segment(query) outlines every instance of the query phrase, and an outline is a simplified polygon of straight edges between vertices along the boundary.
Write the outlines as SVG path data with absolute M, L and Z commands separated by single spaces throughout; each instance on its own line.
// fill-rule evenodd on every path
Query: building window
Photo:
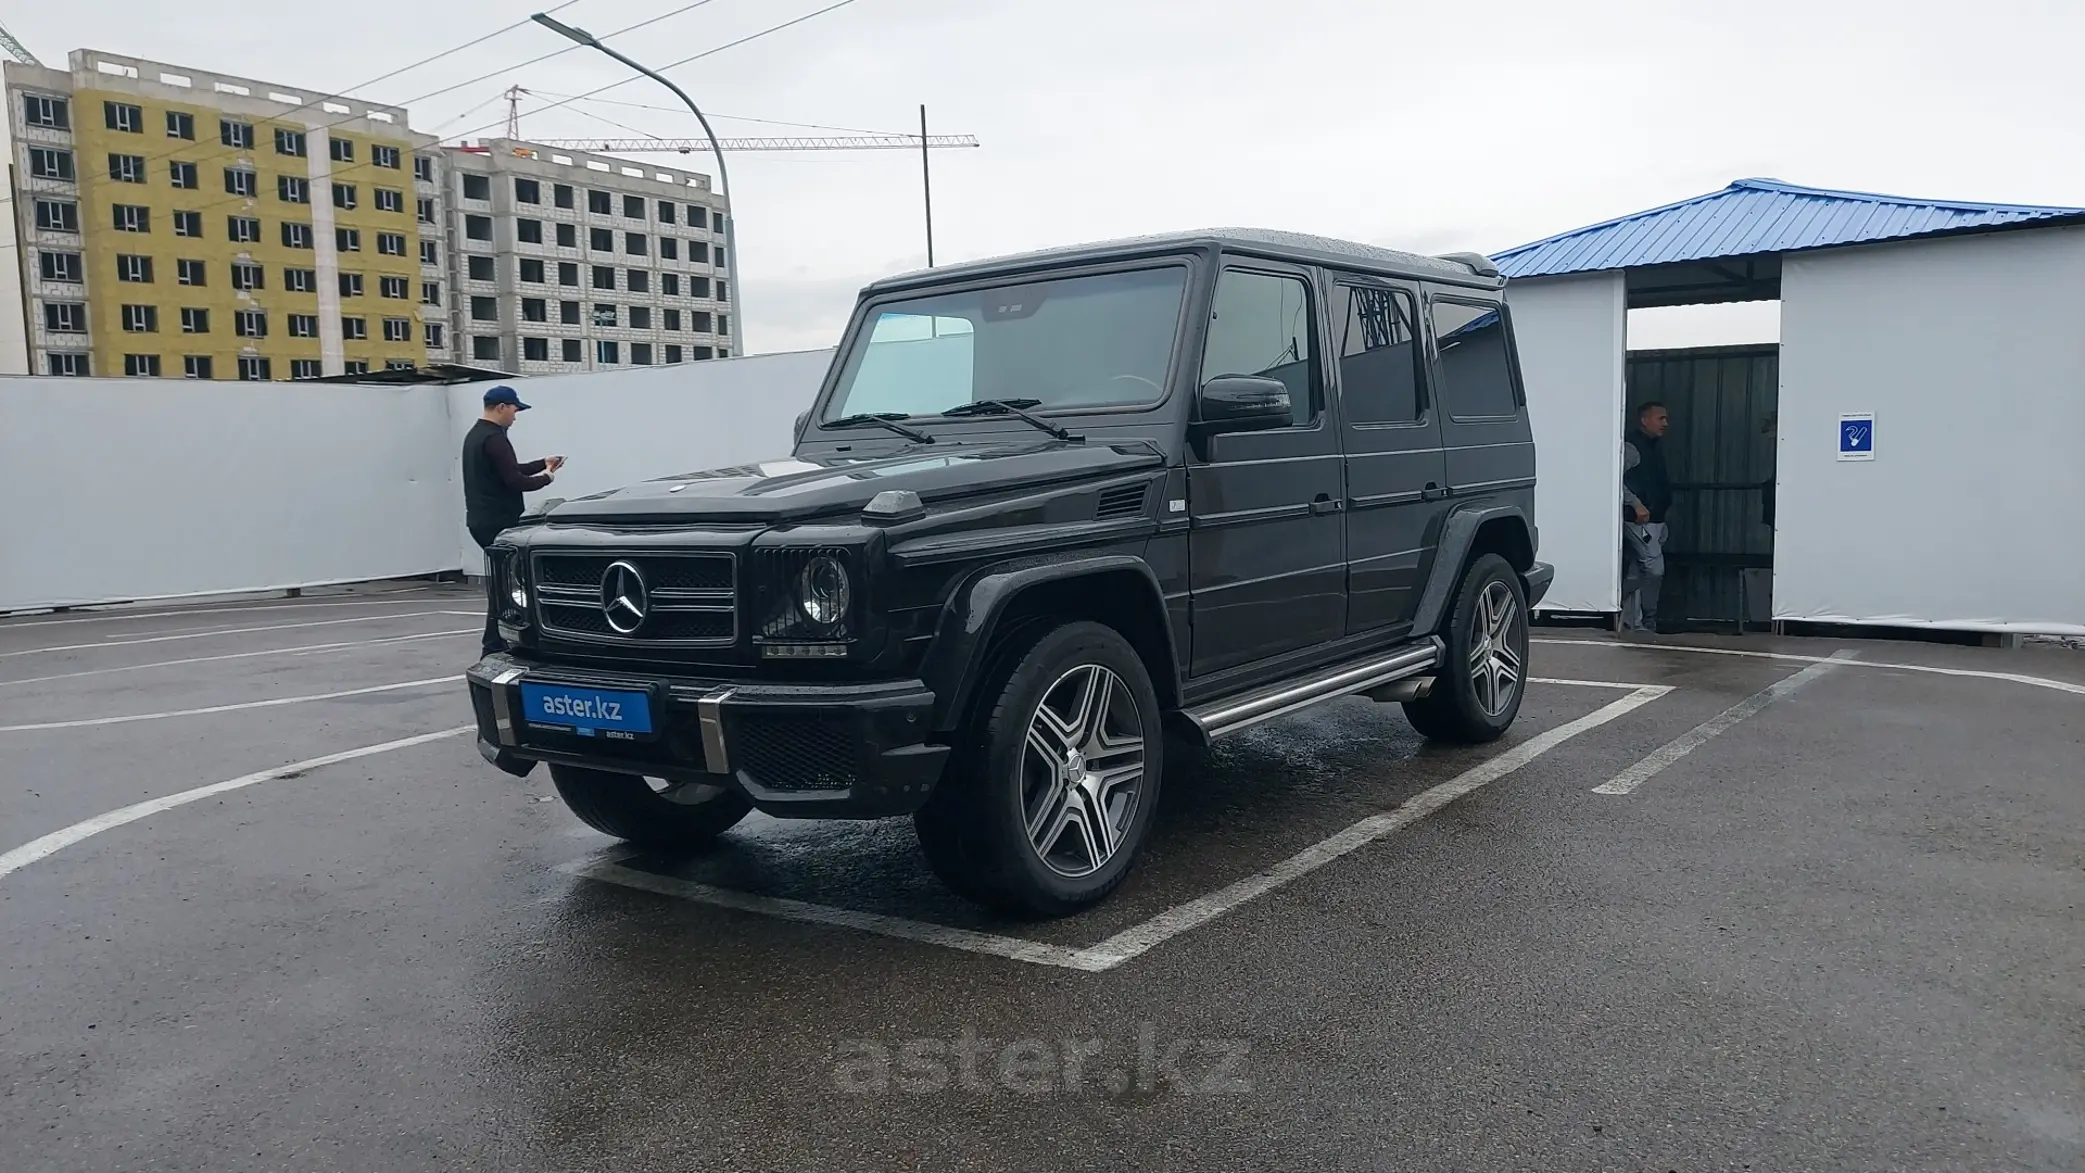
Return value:
M 410 297 L 410 284 L 407 278 L 400 276 L 381 276 L 380 281 L 380 296 L 386 299 L 404 300 Z
M 184 378 L 207 380 L 214 378 L 214 366 L 212 357 L 191 355 L 184 358 Z
M 627 254 L 635 256 L 649 256 L 649 245 L 647 235 L 640 233 L 627 233 L 625 242 Z
M 241 356 L 238 360 L 238 378 L 243 381 L 266 381 L 272 378 L 272 366 L 270 358 L 257 356 Z
M 404 234 L 396 233 L 379 233 L 377 238 L 378 250 L 379 255 L 402 257 L 407 254 L 407 239 Z
M 143 355 L 127 354 L 124 356 L 126 377 L 158 377 L 161 373 L 160 357 L 156 355 Z
M 315 293 L 317 289 L 317 271 L 312 269 L 286 268 L 284 272 L 285 283 L 284 287 L 288 292 L 307 293 Z
M 680 279 L 677 274 L 669 273 L 661 273 L 661 294 L 667 296 L 678 296 L 680 292 Z
M 563 209 L 574 209 L 574 190 L 570 185 L 558 184 L 553 187 L 553 202 L 555 207 Z
M 190 141 L 194 141 L 196 137 L 194 118 L 192 114 L 174 111 L 166 111 L 165 116 L 166 135 L 170 138 Z
M 293 380 L 322 378 L 323 369 L 321 360 L 309 359 L 295 359 L 290 362 L 290 377 Z
M 47 374 L 58 377 L 87 377 L 89 373 L 89 356 L 84 353 L 49 353 L 46 357 Z
M 417 218 L 420 223 L 432 225 L 436 223 L 436 202 L 431 198 L 422 197 L 416 201 Z
M 513 182 L 514 197 L 516 202 L 537 205 L 541 203 L 540 185 L 537 180 L 530 178 L 516 177 Z
M 345 316 L 341 320 L 343 340 L 354 341 L 367 340 L 368 336 L 366 318 Z
M 592 287 L 601 290 L 613 290 L 617 288 L 614 268 L 606 266 L 593 266 L 592 271 Z
M 728 315 L 719 314 L 717 318 L 717 334 L 721 337 L 728 337 L 730 333 L 730 319 Z M 722 351 L 719 357 L 729 357 L 729 351 Z
M 547 302 L 540 298 L 522 298 L 521 303 L 521 317 L 523 321 L 532 322 L 547 322 Z
M 136 233 L 148 233 L 150 229 L 150 209 L 143 206 L 117 204 L 112 207 L 112 214 L 113 227 L 118 231 Z
M 469 280 L 489 282 L 496 280 L 495 263 L 494 257 L 481 255 L 472 255 L 467 257 L 467 276 Z
M 432 183 L 435 179 L 434 168 L 434 159 L 430 156 L 416 155 L 414 159 L 414 174 L 417 181 Z
M 642 293 L 650 291 L 649 271 L 636 269 L 629 269 L 626 274 L 627 287 L 629 291 Z
M 35 200 L 36 221 L 38 230 L 71 233 L 78 233 L 77 204 L 71 201 Z
M 544 284 L 546 280 L 546 274 L 545 263 L 539 259 L 521 259 L 518 264 L 518 270 L 519 280 L 524 283 Z
M 197 166 L 193 163 L 174 161 L 169 163 L 169 174 L 171 186 L 177 189 L 193 190 L 199 188 L 199 175 Z
M 233 262 L 230 267 L 231 287 L 236 290 L 253 291 L 264 289 L 265 284 L 265 271 L 261 265 L 249 262 Z
M 475 321 L 498 321 L 498 298 L 488 296 L 475 296 L 470 299 L 471 318 Z
M 522 356 L 525 361 L 544 362 L 549 361 L 549 351 L 548 338 L 526 337 L 522 339 Z
M 707 214 L 703 208 L 694 204 L 687 204 L 685 222 L 689 227 L 700 230 L 706 227 L 708 221 Z
M 425 323 L 424 328 L 425 345 L 430 348 L 437 349 L 444 349 L 444 328 L 442 323 Z
M 330 140 L 330 156 L 333 161 L 338 162 L 350 163 L 354 162 L 355 155 L 354 144 L 352 140 L 333 136 Z
M 184 286 L 202 287 L 206 285 L 206 266 L 203 260 L 181 259 L 177 261 L 177 283 Z
M 443 305 L 440 282 L 422 281 L 422 304 L 437 306 Z
M 716 300 L 720 302 L 729 302 L 728 283 L 722 280 L 718 280 L 715 285 L 716 293 Z
M 396 170 L 401 169 L 401 151 L 396 147 L 373 144 L 371 148 L 371 161 L 373 165 L 382 168 Z
M 602 304 L 598 303 L 593 307 L 592 316 L 592 323 L 597 327 L 616 327 L 619 322 L 619 314 L 618 307 L 612 304 Z
M 577 230 L 575 225 L 562 223 L 555 226 L 557 247 L 564 248 L 577 248 Z
M 235 311 L 235 334 L 240 337 L 257 338 L 264 338 L 268 335 L 265 311 L 248 309 Z
M 691 240 L 689 243 L 687 260 L 691 263 L 699 264 L 708 262 L 708 245 L 704 242 Z
M 440 262 L 438 242 L 431 240 L 422 240 L 420 246 L 421 264 L 428 266 L 438 266 Z
M 70 283 L 83 283 L 82 258 L 81 253 L 39 251 L 40 275 L 46 281 Z
M 52 180 L 73 181 L 76 177 L 72 151 L 32 146 L 29 150 L 30 170 L 33 177 Z
M 308 250 L 315 249 L 313 231 L 311 225 L 298 223 L 285 223 L 281 226 L 282 243 L 285 247 Z
M 668 344 L 664 346 L 665 362 L 668 365 L 678 364 L 684 361 L 684 355 L 683 346 L 676 344 Z
M 410 342 L 412 338 L 412 320 L 405 318 L 386 318 L 383 322 L 383 336 L 385 341 L 396 343 Z
M 480 201 L 489 201 L 491 197 L 491 186 L 488 176 L 477 174 L 464 174 L 461 181 L 463 198 Z
M 152 283 L 154 279 L 153 259 L 149 256 L 120 254 L 115 258 L 118 281 L 133 283 Z
M 201 238 L 203 234 L 201 213 L 192 211 L 176 211 L 172 213 L 173 232 L 178 237 Z
M 630 360 L 633 365 L 652 365 L 653 359 L 653 346 L 649 343 L 632 343 L 630 350 Z
M 650 308 L 643 306 L 631 306 L 628 311 L 628 326 L 633 329 L 651 329 Z
M 60 97 L 32 94 L 24 94 L 24 119 L 27 125 L 58 129 L 70 129 L 68 100 Z
M 303 157 L 307 155 L 306 135 L 302 132 L 278 128 L 275 132 L 275 150 L 280 155 L 298 157 Z
M 223 145 L 231 147 L 251 150 L 255 144 L 255 130 L 251 124 L 227 119 L 220 119 L 220 140 Z
M 412 360 L 406 359 L 386 359 L 385 370 L 411 370 L 416 368 L 416 364 Z
M 711 314 L 706 311 L 691 311 L 689 314 L 690 324 L 689 328 L 692 333 L 707 334 L 712 332 L 712 323 Z
M 332 185 L 332 200 L 335 207 L 344 210 L 353 210 L 359 206 L 357 189 L 355 185 L 336 183 Z
M 679 332 L 682 328 L 682 314 L 680 310 L 672 308 L 662 310 L 662 328 L 669 332 Z
M 259 242 L 261 235 L 261 224 L 257 218 L 232 216 L 227 218 L 228 237 L 232 242 L 247 243 Z M 285 246 L 311 249 L 310 228 L 306 225 L 294 225 L 286 224 L 283 228 L 282 240 Z
M 614 365 L 620 362 L 619 354 L 620 350 L 619 345 L 616 341 L 608 340 L 597 340 L 596 347 L 596 358 L 598 363 L 604 365 Z
M 724 234 L 726 227 L 726 218 L 724 214 L 720 212 L 712 212 L 711 216 L 713 232 L 717 234 Z
M 465 217 L 465 234 L 468 239 L 488 242 L 493 239 L 492 222 L 491 218 L 486 216 L 470 215 Z
M 713 352 L 711 346 L 701 345 L 691 346 L 691 358 L 696 361 L 707 360 L 713 358 Z
M 122 329 L 127 332 L 156 333 L 158 328 L 157 306 L 145 305 L 121 305 L 120 310 Z
M 297 313 L 288 315 L 287 326 L 288 335 L 293 338 L 315 338 L 319 336 L 318 319 L 316 315 Z
M 582 321 L 582 307 L 580 302 L 566 300 L 560 302 L 560 321 L 567 325 L 580 325 Z
M 501 357 L 500 352 L 499 339 L 495 337 L 479 336 L 473 338 L 473 358 L 477 360 L 498 361 Z
M 580 339 L 566 339 L 561 342 L 562 361 L 569 363 L 578 363 L 583 361 L 583 345 Z
M 363 296 L 365 291 L 364 278 L 361 273 L 339 273 L 338 278 L 339 295 L 344 298 L 353 298 Z
M 143 120 L 141 107 L 132 104 L 104 101 L 105 124 L 108 129 L 126 133 L 142 134 Z
M 209 312 L 207 308 L 185 307 L 181 311 L 181 325 L 183 334 L 210 334 Z
M 672 201 L 660 200 L 657 206 L 657 216 L 660 223 L 665 224 L 672 224 L 676 222 L 676 206 Z
M 257 193 L 257 174 L 252 170 L 241 168 L 226 168 L 223 173 L 224 187 L 228 194 L 252 199 Z M 292 202 L 309 202 L 304 199 L 297 199 Z M 294 184 L 301 186 L 304 181 L 298 180 Z M 283 199 L 291 199 L 286 193 Z
M 626 218 L 642 220 L 646 218 L 648 213 L 648 204 L 644 198 L 636 196 L 625 196 L 623 200 L 623 213 Z
M 539 245 L 543 244 L 542 221 L 533 219 L 518 219 L 515 224 L 518 242 Z
M 336 250 L 344 253 L 361 251 L 361 241 L 360 230 L 355 228 L 336 228 Z
M 404 196 L 402 192 L 395 189 L 375 188 L 375 204 L 378 211 L 388 213 L 402 213 L 404 209 Z
M 707 299 L 710 295 L 710 282 L 707 277 L 691 276 L 688 280 L 688 296 L 697 299 Z
M 588 193 L 588 209 L 590 213 L 602 215 L 613 215 L 613 203 L 611 193 L 605 191 L 590 189 Z
M 561 262 L 558 267 L 558 285 L 565 287 L 576 287 L 580 284 L 579 269 L 578 264 L 570 262 Z
M 350 375 L 362 375 L 369 373 L 370 365 L 367 360 L 346 360 L 343 365 L 343 373 Z
M 87 329 L 85 303 L 59 302 L 45 302 L 44 307 L 44 322 L 46 330 L 53 333 L 85 333 Z
M 612 253 L 615 248 L 614 234 L 612 230 L 603 228 L 589 229 L 589 245 L 592 250 L 597 252 Z
M 667 237 L 661 237 L 659 243 L 659 254 L 662 259 L 669 260 L 679 260 L 678 247 L 679 243 L 675 238 Z

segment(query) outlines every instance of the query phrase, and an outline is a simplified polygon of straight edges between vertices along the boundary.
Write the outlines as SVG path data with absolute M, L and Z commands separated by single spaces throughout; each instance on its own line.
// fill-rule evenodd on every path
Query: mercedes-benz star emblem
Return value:
M 649 608 L 648 588 L 639 567 L 627 561 L 616 561 L 605 570 L 601 582 L 601 605 L 604 617 L 610 628 L 619 634 L 628 635 L 635 633 L 645 622 Z

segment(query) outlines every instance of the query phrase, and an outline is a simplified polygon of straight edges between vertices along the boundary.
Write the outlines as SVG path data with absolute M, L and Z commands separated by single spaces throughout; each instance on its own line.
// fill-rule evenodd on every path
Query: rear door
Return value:
M 1428 401 L 1416 287 L 1383 279 L 1334 273 L 1330 303 L 1347 482 L 1346 534 L 1349 565 L 1349 600 L 1346 630 L 1350 635 L 1393 628 L 1410 623 L 1439 532 L 1434 522 L 1445 508 L 1446 482 L 1437 413 Z
M 1266 261 L 1228 262 L 1218 278 L 1198 386 L 1220 375 L 1257 375 L 1281 380 L 1289 389 L 1293 415 L 1289 427 L 1211 436 L 1189 460 L 1188 479 L 1193 629 L 1192 673 L 1200 676 L 1336 639 L 1345 628 L 1344 486 L 1339 437 L 1328 416 L 1317 294 L 1307 271 Z

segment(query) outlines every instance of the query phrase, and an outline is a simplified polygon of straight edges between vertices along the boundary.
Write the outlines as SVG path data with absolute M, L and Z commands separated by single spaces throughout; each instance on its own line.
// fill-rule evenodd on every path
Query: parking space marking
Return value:
M 65 645 L 0 652 L 0 659 L 37 654 L 88 650 L 224 636 L 434 616 L 448 613 L 438 610 L 430 610 L 252 627 L 212 628 L 132 638 L 108 639 L 96 643 Z
M 73 824 L 0 855 L 0 879 L 95 835 L 197 801 L 272 780 L 295 777 L 317 768 L 420 745 L 475 731 L 475 725 L 465 725 L 295 762 L 134 804 Z
M 1842 664 L 1853 660 L 1855 652 L 1842 649 L 1831 656 L 1761 690 L 1649 754 L 1619 775 L 1591 789 L 1593 793 L 1624 796 L 1711 740 L 1760 712 L 1776 701 L 1787 697 Z
M 177 618 L 237 613 L 359 606 L 398 606 L 435 601 L 408 597 L 437 592 L 440 588 L 424 587 L 380 593 L 368 597 L 346 600 L 295 601 L 229 606 L 213 606 L 205 604 L 166 610 L 129 612 L 115 610 L 74 616 L 48 617 L 38 615 L 20 616 L 0 622 L 0 631 L 88 623 L 123 621 L 151 618 Z
M 1657 652 L 1674 652 L 1811 663 L 1831 662 L 1831 658 L 1790 653 L 1701 647 L 1659 643 L 1624 643 L 1593 639 L 1535 638 L 1530 643 L 1554 646 Z M 2085 684 L 2023 674 L 1871 660 L 1848 660 L 1842 662 L 1848 666 L 1870 669 L 1897 670 L 1948 676 L 2006 681 L 2081 695 L 2085 695 Z
M 197 716 L 344 698 L 459 683 L 463 678 L 459 673 L 446 676 L 318 694 L 311 694 L 153 713 L 10 725 L 0 725 L 0 733 L 85 728 L 175 718 Z
M 1591 713 L 1537 735 L 1417 795 L 1391 811 L 1367 817 L 1266 870 L 1158 914 L 1095 945 L 1076 948 L 789 899 L 753 895 L 719 887 L 650 874 L 621 866 L 637 853 L 623 852 L 568 864 L 559 870 L 569 874 L 698 902 L 795 921 L 840 927 L 1018 961 L 1094 973 L 1109 971 L 1158 946 L 1432 814 L 1451 803 L 1518 770 L 1571 739 L 1625 715 L 1673 691 L 1672 686 L 1571 682 L 1632 691 Z
M 483 634 L 479 629 L 457 629 L 445 631 L 374 639 L 251 651 L 76 671 L 44 676 L 0 681 L 0 688 L 150 669 L 281 655 L 302 655 L 433 639 L 449 638 Z

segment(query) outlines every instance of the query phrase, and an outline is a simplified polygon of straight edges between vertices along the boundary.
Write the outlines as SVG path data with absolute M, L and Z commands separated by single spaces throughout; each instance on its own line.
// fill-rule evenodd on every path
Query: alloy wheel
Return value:
M 1525 619 L 1508 583 L 1494 580 L 1486 585 L 1478 597 L 1473 620 L 1473 637 L 1469 665 L 1474 693 L 1478 704 L 1488 716 L 1496 717 L 1508 710 L 1523 682 L 1522 625 Z
M 1024 820 L 1030 844 L 1043 864 L 1064 877 L 1079 878 L 1101 870 L 1116 854 L 1136 818 L 1143 788 L 1146 737 L 1134 694 L 1115 672 L 1098 664 L 1080 664 L 1067 671 L 1045 691 L 1032 716 L 1018 767 Z

